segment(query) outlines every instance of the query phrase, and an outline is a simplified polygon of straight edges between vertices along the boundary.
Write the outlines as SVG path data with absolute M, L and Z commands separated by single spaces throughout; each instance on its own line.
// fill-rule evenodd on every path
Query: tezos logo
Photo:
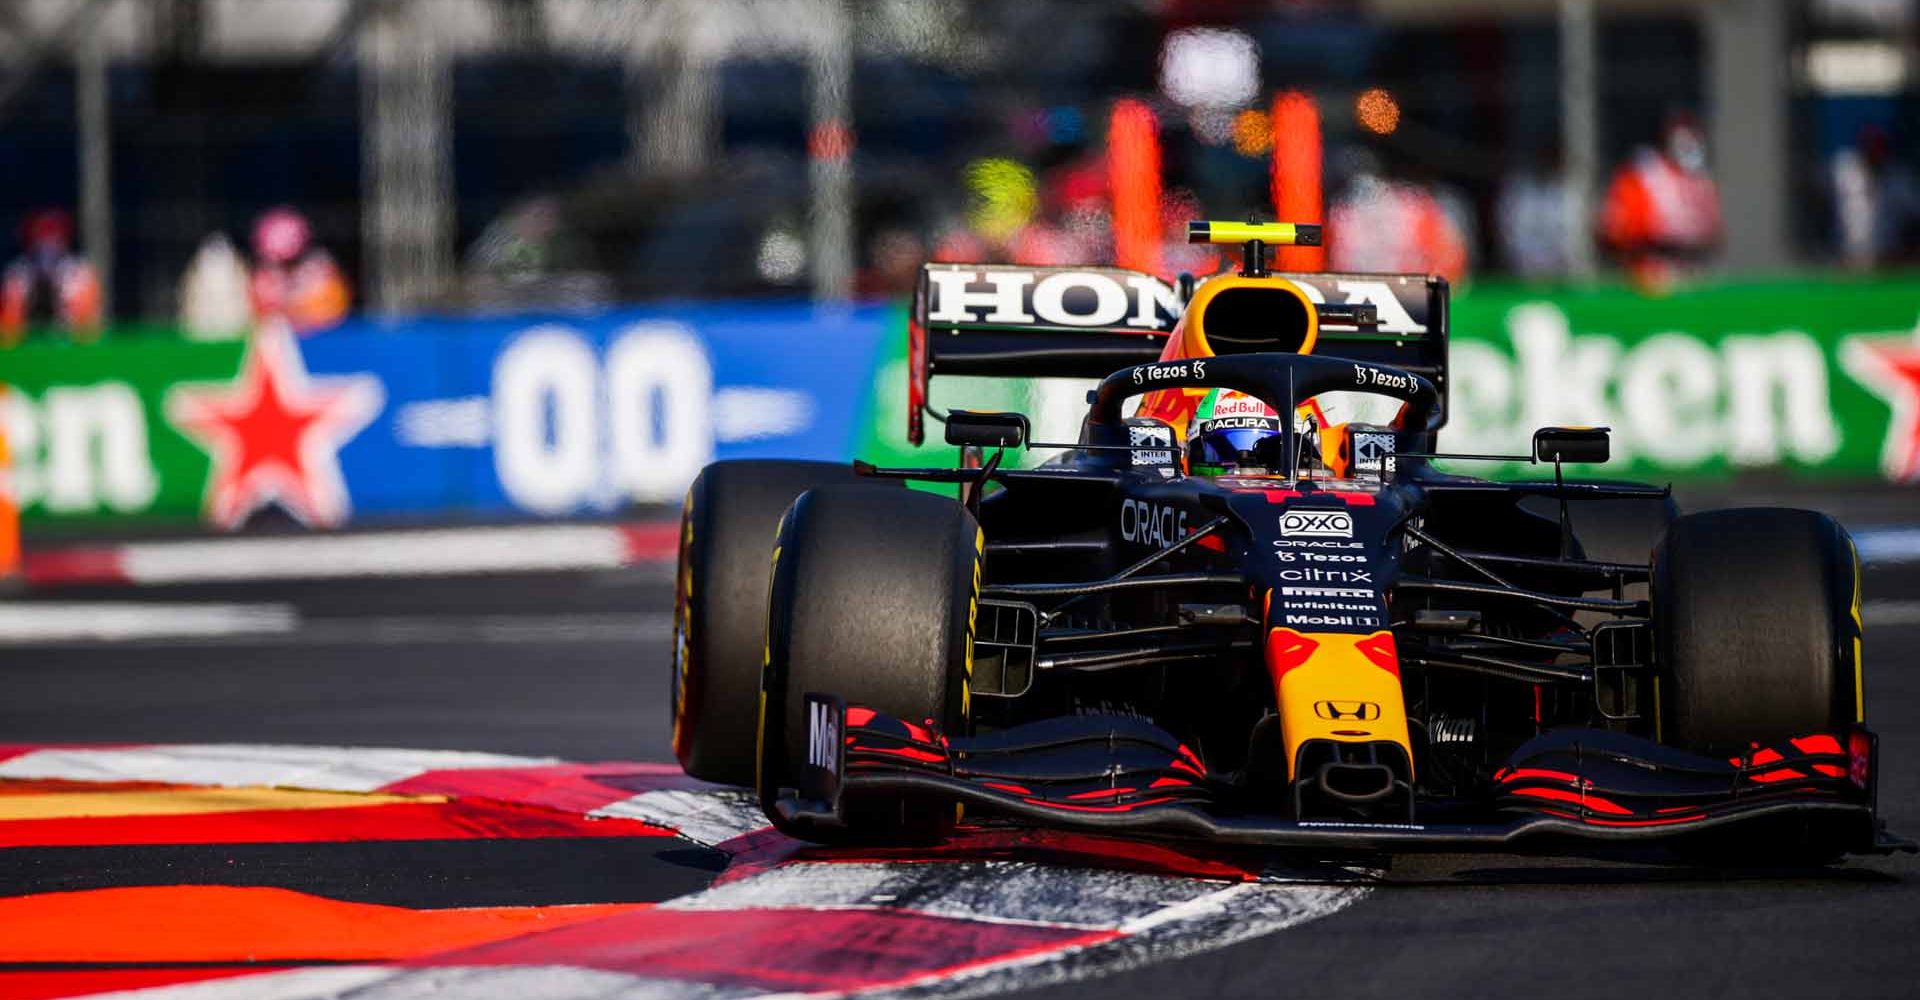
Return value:
M 1354 371 L 1357 386 L 1376 386 L 1411 392 L 1415 385 L 1411 376 L 1393 373 L 1365 365 L 1355 364 Z
M 1191 377 L 1204 380 L 1206 363 L 1203 359 L 1185 363 L 1160 365 L 1160 364 L 1136 366 L 1132 372 L 1132 379 L 1135 385 L 1143 385 L 1149 378 L 1154 380 Z
M 1353 538 L 1353 523 L 1350 513 L 1337 510 L 1290 510 L 1282 514 L 1280 521 L 1280 530 L 1283 537 L 1330 537 Z
M 1311 552 L 1298 552 L 1282 549 L 1275 552 L 1280 561 L 1285 562 L 1302 561 L 1319 562 L 1363 563 L 1367 558 L 1363 555 Z

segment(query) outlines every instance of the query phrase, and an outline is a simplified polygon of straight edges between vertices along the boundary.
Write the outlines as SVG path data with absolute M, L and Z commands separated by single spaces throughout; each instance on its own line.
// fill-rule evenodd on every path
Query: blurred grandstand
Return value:
M 1663 122 L 1697 115 L 1706 173 L 1724 205 L 1724 232 L 1680 243 L 1691 269 L 1776 272 L 1800 265 L 1909 265 L 1920 252 L 1920 193 L 1914 182 L 1916 4 L 1909 0 L 1696 0 L 1153 0 L 1095 5 L 1055 0 L 172 0 L 9 0 L 0 13 L 0 234 L 49 205 L 74 211 L 82 250 L 105 279 L 108 316 L 124 321 L 177 315 L 183 270 L 211 232 L 241 238 L 274 205 L 298 206 L 368 306 L 378 311 L 601 304 L 669 297 L 896 294 L 923 255 L 1102 261 L 1127 252 L 1169 271 L 1212 268 L 1170 239 L 1150 253 L 1127 234 L 1196 214 L 1270 216 L 1288 184 L 1368 227 L 1432 231 L 1393 258 L 1353 262 L 1544 279 L 1592 276 L 1632 251 L 1594 238 L 1613 175 L 1661 143 Z M 1152 177 L 1116 169 L 1116 101 L 1146 116 Z M 1149 219 L 1113 217 L 1147 183 Z M 1323 149 L 1308 175 L 1299 174 L 1301 147 Z M 1305 118 L 1280 106 L 1288 93 L 1307 97 Z

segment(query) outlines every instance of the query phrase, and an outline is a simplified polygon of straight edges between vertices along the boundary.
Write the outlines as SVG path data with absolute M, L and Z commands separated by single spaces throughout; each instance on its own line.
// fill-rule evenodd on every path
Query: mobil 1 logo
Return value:
M 807 762 L 810 766 L 823 769 L 830 774 L 837 774 L 840 749 L 840 714 L 832 702 L 823 699 L 809 698 L 807 702 L 808 728 L 808 749 Z

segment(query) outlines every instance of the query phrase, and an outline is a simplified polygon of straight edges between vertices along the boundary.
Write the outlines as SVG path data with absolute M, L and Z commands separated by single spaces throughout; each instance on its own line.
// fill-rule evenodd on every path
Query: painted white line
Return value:
M 1904 626 L 1920 624 L 1920 601 L 1868 601 L 1862 604 L 1862 616 L 1865 623 L 1870 626 Z
M 304 618 L 297 630 L 278 634 L 189 637 L 160 640 L 161 644 L 278 647 L 333 646 L 404 646 L 426 644 L 505 644 L 626 643 L 665 642 L 671 635 L 671 614 L 655 612 L 630 614 L 600 613 L 533 615 L 427 616 Z
M 769 826 L 756 796 L 746 791 L 716 789 L 709 791 L 677 790 L 650 791 L 594 810 L 588 815 L 595 817 L 637 819 L 677 831 L 681 836 L 704 846 L 713 846 Z
M 400 749 L 231 744 L 37 750 L 0 762 L 0 778 L 53 779 L 79 781 L 141 781 L 226 787 L 274 786 L 330 791 L 371 792 L 434 770 L 539 766 L 560 763 L 556 758 L 534 758 L 479 752 Z
M 376 966 L 340 966 L 298 969 L 157 987 L 85 995 L 90 1000 L 243 1000 L 314 1000 L 362 995 L 357 991 L 401 974 L 400 970 Z
M 0 647 L 53 647 L 113 643 L 125 646 L 313 647 L 402 646 L 429 644 L 546 645 L 665 642 L 672 634 L 672 615 L 664 612 L 446 616 L 302 617 L 289 605 L 106 604 L 35 605 L 0 605 Z
M 1851 532 L 1862 561 L 1869 563 L 1903 563 L 1920 561 L 1920 527 L 1885 527 L 1881 528 L 1862 528 Z
M 121 551 L 125 575 L 136 583 L 158 584 L 248 580 L 321 579 L 377 576 L 421 576 L 618 568 L 630 562 L 628 537 L 619 527 L 602 525 L 533 525 L 487 529 L 439 529 L 355 535 L 241 539 L 129 544 Z
M 1216 895 L 1222 883 L 1175 876 L 1114 871 L 1065 869 L 1017 861 L 938 861 L 905 865 L 874 862 L 791 862 L 754 876 L 660 904 L 666 909 L 721 910 L 784 908 L 831 909 L 897 909 L 943 917 L 1000 923 L 1132 932 L 1132 925 L 1160 914 L 1167 919 L 1185 919 L 1183 907 Z
M 858 995 L 871 997 L 953 1000 L 997 995 L 1094 978 L 1210 952 L 1332 915 L 1366 898 L 1371 889 L 1350 885 L 1273 885 L 1249 883 L 1233 885 L 1167 909 L 1172 912 L 1145 915 L 1119 937 L 1104 942 L 985 963 L 963 970 L 936 974 Z M 1189 983 L 1189 992 L 1200 996 L 1209 992 L 1203 983 Z M 1063 870 L 1063 878 L 1079 874 Z
M 300 627 L 300 617 L 291 605 L 275 603 L 245 604 L 117 603 L 32 603 L 0 603 L 0 645 L 37 644 L 81 641 L 90 642 L 128 642 L 148 640 L 287 635 Z

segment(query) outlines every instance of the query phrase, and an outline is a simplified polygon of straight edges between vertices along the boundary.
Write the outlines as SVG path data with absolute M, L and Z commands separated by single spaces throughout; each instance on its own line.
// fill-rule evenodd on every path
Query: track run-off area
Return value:
M 0 998 L 59 997 L 115 992 L 146 998 L 649 998 L 831 995 L 1232 996 L 1618 996 L 1646 990 L 1716 996 L 1916 996 L 1908 943 L 1920 938 L 1920 860 L 1863 857 L 1826 869 L 1687 869 L 1628 854 L 1602 861 L 1475 855 L 1405 857 L 1360 865 L 988 828 L 933 851 L 829 852 L 774 835 L 744 794 L 691 781 L 669 763 L 666 708 L 672 527 L 645 523 L 43 548 L 28 565 L 35 584 L 0 612 Z M 1920 833 L 1920 534 L 1891 514 L 1834 505 L 1866 556 L 1868 713 L 1882 740 L 1881 808 L 1897 833 Z

